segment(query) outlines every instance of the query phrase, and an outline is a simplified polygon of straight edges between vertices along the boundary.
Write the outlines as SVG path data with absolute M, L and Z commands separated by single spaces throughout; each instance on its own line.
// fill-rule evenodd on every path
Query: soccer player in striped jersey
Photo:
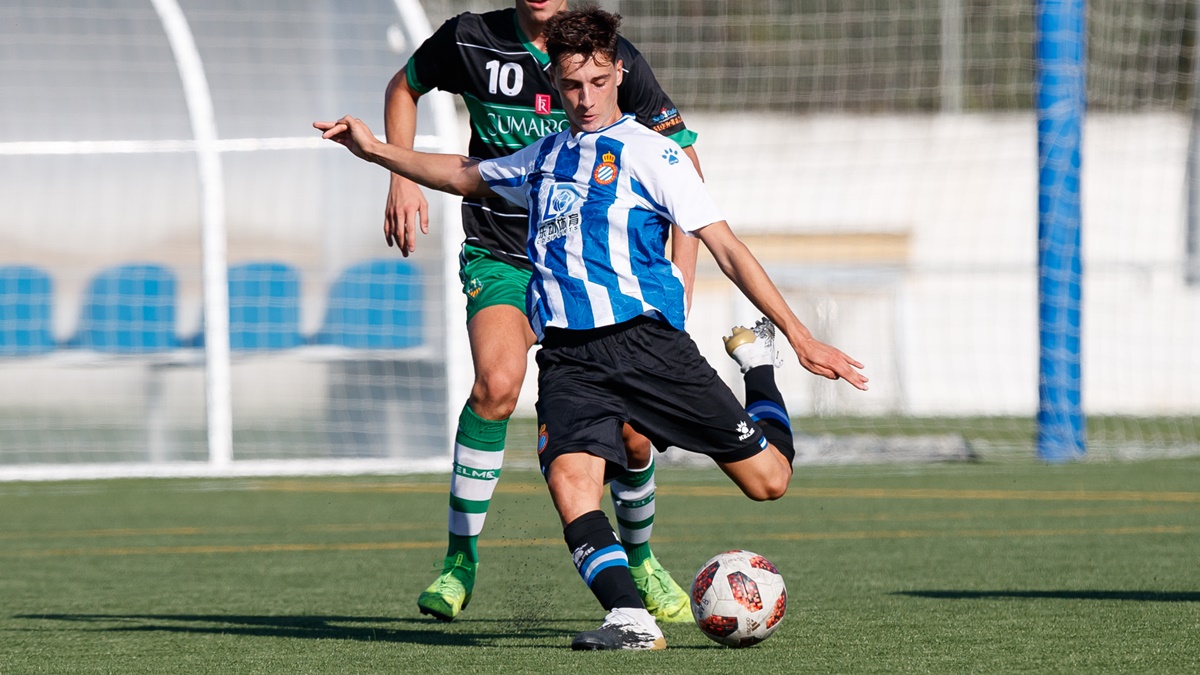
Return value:
M 694 171 L 682 164 L 678 145 L 646 129 L 620 111 L 615 93 L 623 75 L 616 50 L 619 17 L 591 7 L 552 17 L 546 28 L 547 49 L 570 123 L 569 130 L 544 138 L 509 157 L 480 161 L 460 156 L 419 153 L 379 143 L 361 121 L 351 117 L 313 125 L 357 155 L 425 185 L 463 195 L 495 194 L 529 205 L 528 253 L 535 266 L 529 293 L 529 320 L 539 338 L 539 460 L 564 528 L 564 537 L 581 577 L 608 613 L 599 629 L 583 632 L 571 642 L 574 649 L 663 649 L 664 635 L 637 595 L 625 554 L 600 506 L 605 480 L 627 469 L 620 429 L 627 422 L 661 448 L 673 445 L 710 456 L 751 500 L 774 500 L 787 492 L 795 450 L 771 367 L 737 358 L 738 349 L 759 342 L 736 332 L 726 345 L 737 361 L 761 378 L 755 416 L 745 409 L 704 359 L 684 329 L 684 291 L 679 271 L 665 257 L 665 242 L 672 223 L 702 240 L 722 270 L 788 339 L 802 366 L 815 374 L 867 389 L 861 363 L 815 338 L 797 318 L 752 254 L 734 235 Z
M 465 199 L 462 208 L 465 238 L 460 257 L 460 274 L 467 305 L 468 333 L 475 376 L 469 399 L 460 412 L 450 490 L 448 547 L 441 574 L 417 599 L 420 612 L 451 621 L 471 600 L 479 558 L 477 544 L 503 464 L 507 421 L 515 407 L 525 375 L 527 355 L 535 339 L 525 314 L 525 295 L 531 272 L 525 241 L 528 216 L 523 206 L 493 195 Z M 388 85 L 385 113 L 387 141 L 412 149 L 419 97 L 435 88 L 461 95 L 471 119 L 470 156 L 487 159 L 507 156 L 544 136 L 567 129 L 568 122 L 550 78 L 542 31 L 546 19 L 565 9 L 566 0 L 515 0 L 514 7 L 480 14 L 465 13 L 447 20 L 414 54 Z M 660 621 L 691 621 L 687 595 L 651 553 L 649 542 L 655 511 L 653 457 L 649 440 L 625 426 L 623 433 L 633 469 L 610 484 L 621 537 L 643 600 Z M 639 53 L 627 40 L 617 43 L 625 80 L 618 92 L 621 108 L 634 114 L 639 122 L 678 143 L 699 172 L 699 163 L 691 146 L 695 138 Z M 393 173 L 385 216 L 385 238 L 406 256 L 416 247 L 415 230 L 428 231 L 427 203 L 417 185 Z M 690 282 L 695 266 L 696 242 L 677 232 L 672 257 Z

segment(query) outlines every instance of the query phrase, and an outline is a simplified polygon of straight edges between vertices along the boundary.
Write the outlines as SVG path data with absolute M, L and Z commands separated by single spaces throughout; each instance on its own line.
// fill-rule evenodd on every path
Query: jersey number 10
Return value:
M 520 92 L 523 84 L 523 72 L 517 64 L 509 62 L 502 65 L 496 60 L 486 62 L 485 67 L 489 74 L 489 93 L 496 94 L 498 90 L 507 96 L 515 96 Z

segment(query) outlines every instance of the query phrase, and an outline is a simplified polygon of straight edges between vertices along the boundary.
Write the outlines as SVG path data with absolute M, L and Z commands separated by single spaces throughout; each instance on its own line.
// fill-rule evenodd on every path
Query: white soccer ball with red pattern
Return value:
M 785 614 L 787 598 L 784 580 L 774 565 L 761 555 L 745 550 L 723 552 L 707 561 L 694 578 L 691 589 L 691 609 L 697 625 L 706 636 L 719 643 L 733 647 L 744 647 L 756 644 L 766 639 L 778 628 Z

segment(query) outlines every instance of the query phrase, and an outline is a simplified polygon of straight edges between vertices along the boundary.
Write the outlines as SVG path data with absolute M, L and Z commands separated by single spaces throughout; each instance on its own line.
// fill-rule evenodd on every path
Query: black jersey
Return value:
M 551 81 L 549 57 L 527 41 L 518 24 L 514 7 L 480 14 L 464 13 L 448 20 L 416 50 L 405 67 L 408 86 L 423 94 L 435 88 L 462 96 L 470 116 L 471 128 L 469 155 L 484 159 L 509 155 L 544 136 L 570 127 L 558 94 Z M 624 76 L 618 91 L 618 104 L 622 112 L 634 114 L 639 122 L 686 147 L 694 143 L 695 133 L 687 129 L 672 101 L 662 90 L 645 59 L 626 39 L 619 39 L 618 58 L 623 62 Z M 526 253 L 528 226 L 526 211 L 501 198 L 467 199 L 463 203 L 463 223 L 467 243 L 488 249 L 496 257 L 521 267 L 532 268 Z

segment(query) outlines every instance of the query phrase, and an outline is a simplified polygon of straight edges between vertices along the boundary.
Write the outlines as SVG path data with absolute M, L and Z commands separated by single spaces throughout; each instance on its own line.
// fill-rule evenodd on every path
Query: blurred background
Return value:
M 455 258 L 461 234 L 456 200 L 430 193 L 432 231 L 407 260 L 384 244 L 381 226 L 388 176 L 317 137 L 310 122 L 354 113 L 381 133 L 384 87 L 433 27 L 457 13 L 508 7 L 503 0 L 259 0 L 0 0 L 0 256 L 0 476 L 76 475 L 97 464 L 114 473 L 355 471 L 449 467 L 451 428 L 472 379 Z M 708 185 L 729 219 L 815 334 L 864 362 L 873 387 L 866 393 L 806 374 L 787 351 L 779 379 L 809 461 L 1032 452 L 1038 400 L 1038 155 L 1034 89 L 1034 9 L 1028 0 L 611 0 L 601 4 L 624 15 L 623 33 L 641 50 L 692 130 Z M 1200 453 L 1200 237 L 1188 206 L 1196 191 L 1189 165 L 1196 151 L 1196 4 L 1187 0 L 1091 0 L 1087 4 L 1087 103 L 1082 172 L 1083 253 L 1082 400 L 1092 457 Z M 210 468 L 203 310 L 205 241 L 224 255 L 230 310 L 232 463 Z M 758 315 L 703 256 L 688 331 L 736 391 L 741 380 L 718 337 Z M 423 97 L 417 144 L 427 151 L 461 152 L 468 132 L 462 103 L 444 94 Z M 517 415 L 531 417 L 537 382 L 528 377 Z

